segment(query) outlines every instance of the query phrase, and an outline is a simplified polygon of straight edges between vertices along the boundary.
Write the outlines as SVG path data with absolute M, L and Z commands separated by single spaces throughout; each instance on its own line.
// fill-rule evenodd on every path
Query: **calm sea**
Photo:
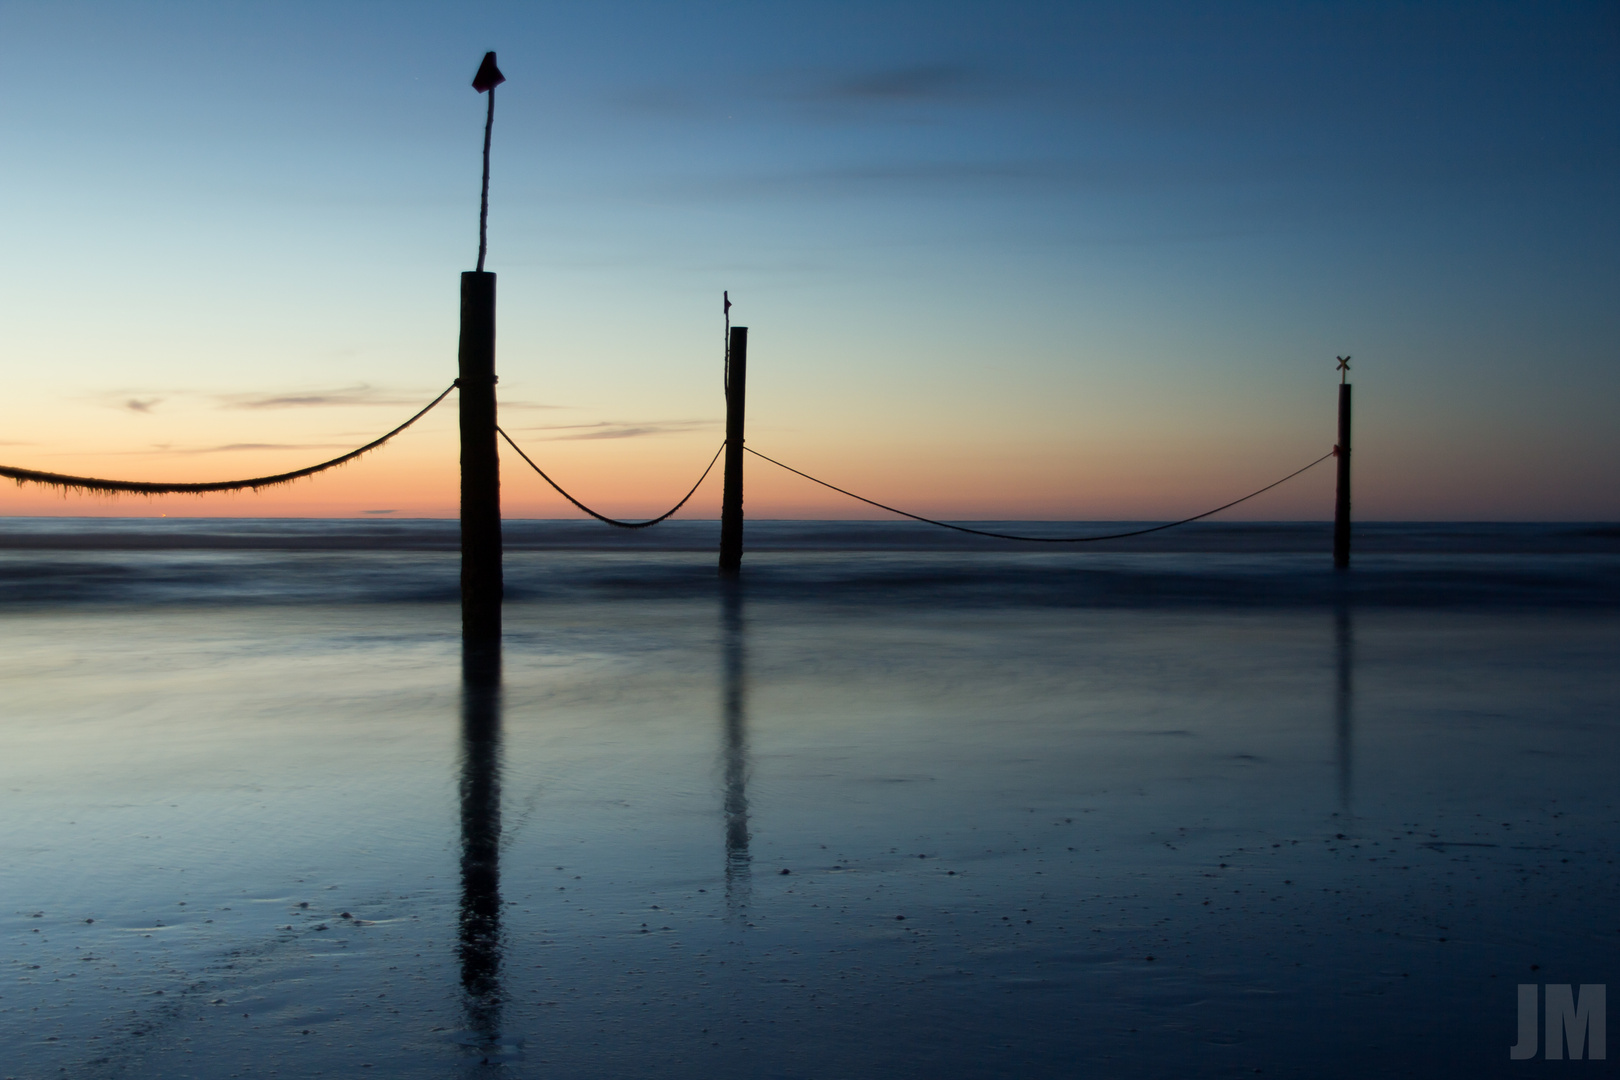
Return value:
M 724 590 L 713 572 L 718 526 L 686 521 L 628 534 L 587 522 L 507 522 L 507 605 L 498 683 L 467 675 L 458 629 L 455 522 L 58 519 L 0 521 L 0 965 L 0 1075 L 11 1077 L 454 1076 L 883 1078 L 1532 1075 L 1605 1066 L 1513 1059 L 1519 984 L 1589 987 L 1619 981 L 1620 529 L 1612 525 L 1368 525 L 1357 531 L 1355 569 L 1334 573 L 1324 524 L 1203 524 L 1110 545 L 1028 547 L 891 522 L 750 522 L 742 583 Z M 1054 536 L 1117 531 L 1119 523 L 1001 523 Z

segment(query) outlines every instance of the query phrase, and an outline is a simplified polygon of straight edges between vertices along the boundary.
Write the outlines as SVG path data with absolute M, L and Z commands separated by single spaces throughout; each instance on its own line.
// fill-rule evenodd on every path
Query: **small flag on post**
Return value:
M 486 53 L 472 83 L 473 88 L 479 93 L 483 93 L 492 89 L 506 80 L 496 65 L 496 53 L 491 51 Z

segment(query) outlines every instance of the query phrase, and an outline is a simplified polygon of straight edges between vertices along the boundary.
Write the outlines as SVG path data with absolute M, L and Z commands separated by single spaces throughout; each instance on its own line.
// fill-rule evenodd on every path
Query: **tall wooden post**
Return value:
M 1337 479 L 1333 547 L 1334 567 L 1341 569 L 1348 568 L 1350 563 L 1351 495 L 1351 385 L 1341 382 L 1338 405 Z
M 725 459 L 719 563 L 719 573 L 723 576 L 736 576 L 740 573 L 743 539 L 743 463 L 748 331 L 746 327 L 731 327 L 725 388 L 727 406 Z
M 498 451 L 496 430 L 495 347 L 496 274 L 473 270 L 462 274 L 459 361 L 461 463 L 461 589 L 464 638 L 477 641 L 498 640 L 501 633 L 502 549 Z

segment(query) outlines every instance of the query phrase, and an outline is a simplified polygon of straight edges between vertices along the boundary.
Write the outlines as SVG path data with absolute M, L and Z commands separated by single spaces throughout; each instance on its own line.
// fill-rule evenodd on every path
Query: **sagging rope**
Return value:
M 725 447 L 724 441 L 698 480 L 684 497 L 672 508 L 656 518 L 640 522 L 629 522 L 611 518 L 597 512 L 581 503 L 548 476 L 511 438 L 504 430 L 497 426 L 496 430 L 529 466 L 555 490 L 577 508 L 592 517 L 609 525 L 626 529 L 640 529 L 650 527 L 666 520 L 685 505 L 707 477 Z
M 63 475 L 0 465 L 0 476 L 11 478 L 20 484 L 35 483 L 67 491 L 74 490 L 129 493 L 149 495 L 188 493 L 195 494 L 250 489 L 256 491 L 263 488 L 283 484 L 345 464 L 381 446 L 411 426 L 444 400 L 460 384 L 458 379 L 411 418 L 379 438 L 355 450 L 320 464 L 291 472 L 241 480 L 200 483 L 155 483 L 111 480 Z
M 827 488 L 879 508 L 920 522 L 974 535 L 1007 540 L 1042 543 L 1079 543 L 1128 538 L 1161 531 L 1203 519 L 1264 493 L 1307 471 L 1339 453 L 1337 448 L 1279 480 L 1247 495 L 1209 511 L 1184 519 L 1143 529 L 1113 534 L 1076 537 L 1043 537 L 1014 535 L 974 529 L 916 515 L 858 495 L 793 468 L 744 445 L 744 450 L 786 470 Z

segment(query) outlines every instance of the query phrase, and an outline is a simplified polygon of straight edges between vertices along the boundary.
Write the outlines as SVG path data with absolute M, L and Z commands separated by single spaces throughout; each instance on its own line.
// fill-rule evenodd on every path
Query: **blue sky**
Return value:
M 1373 518 L 1614 518 L 1620 510 L 1615 364 L 1620 138 L 1620 16 L 1613 4 L 838 4 L 37 4 L 0 2 L 0 251 L 0 361 L 13 391 L 0 406 L 0 457 L 30 467 L 190 480 L 300 464 L 377 429 L 454 377 L 456 274 L 474 262 L 482 99 L 466 85 L 486 48 L 500 53 L 489 267 L 500 274 L 503 422 L 603 504 L 628 513 L 673 501 L 719 440 L 719 291 L 729 289 L 754 337 L 749 438 L 763 450 L 885 500 L 956 517 L 1166 517 L 1199 511 L 1292 470 L 1331 444 L 1335 353 L 1356 356 L 1358 512 Z M 362 480 L 398 492 L 403 512 L 453 513 L 453 424 L 443 423 L 353 481 L 231 503 L 230 513 L 357 513 Z M 865 512 L 787 478 L 750 473 L 753 513 L 821 516 Z M 1243 508 L 1252 518 L 1322 518 L 1331 506 L 1324 474 Z M 564 506 L 508 476 L 508 513 L 564 517 Z M 51 512 L 144 512 L 141 504 L 59 504 Z M 242 405 L 290 397 L 325 403 L 269 408 Z

